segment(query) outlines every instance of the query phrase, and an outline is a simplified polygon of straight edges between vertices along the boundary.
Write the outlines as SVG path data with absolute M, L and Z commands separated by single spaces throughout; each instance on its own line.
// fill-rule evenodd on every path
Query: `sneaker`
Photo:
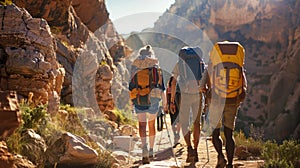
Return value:
M 142 163 L 145 164 L 149 164 L 150 162 L 149 156 L 149 152 L 147 148 L 147 146 L 144 146 L 142 149 Z
M 194 158 L 195 154 L 194 156 L 194 151 L 192 147 L 190 146 L 187 147 L 187 153 L 188 151 L 186 161 L 187 163 L 194 162 Z
M 225 167 L 227 162 L 225 158 L 223 157 L 225 156 L 218 156 L 218 160 L 216 168 L 224 168 Z

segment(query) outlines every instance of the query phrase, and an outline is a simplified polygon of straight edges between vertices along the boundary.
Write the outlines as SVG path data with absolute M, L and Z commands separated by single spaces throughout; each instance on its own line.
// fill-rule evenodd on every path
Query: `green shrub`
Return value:
M 251 137 L 247 138 L 243 132 L 241 131 L 239 132 L 235 132 L 234 134 L 236 146 L 243 146 L 247 147 L 248 151 L 251 155 L 252 156 L 259 157 L 261 154 L 263 146 L 263 141 L 259 139 L 255 139 Z
M 46 105 L 39 105 L 36 107 L 32 108 L 27 104 L 20 104 L 20 109 L 22 116 L 22 122 L 23 120 L 22 129 L 24 130 L 29 129 L 33 129 L 34 131 L 38 131 L 40 125 L 44 124 L 45 121 L 47 121 L 46 118 L 48 116 L 47 114 L 47 110 Z
M 131 125 L 134 126 L 137 124 L 137 121 L 134 116 L 130 111 L 121 110 L 119 109 L 115 109 L 114 112 L 117 116 L 117 123 L 118 125 L 125 124 Z
M 270 160 L 266 163 L 265 163 L 263 167 L 266 168 L 293 168 L 295 167 L 291 164 L 286 162 L 288 161 L 279 159 L 274 160 L 272 159 Z
M 300 145 L 297 141 L 293 140 L 286 140 L 282 143 L 284 144 L 279 145 L 275 142 L 267 141 L 264 145 L 262 153 L 262 157 L 265 161 L 265 163 L 264 167 L 267 168 L 273 168 L 285 167 L 290 168 L 296 167 L 297 162 L 300 158 Z
M 22 123 L 18 129 L 12 135 L 6 139 L 6 142 L 10 152 L 17 154 L 22 154 L 26 156 L 25 150 L 28 146 L 22 134 L 22 133 L 28 129 L 32 129 L 44 138 L 47 146 L 51 145 L 60 137 L 62 133 L 67 131 L 79 136 L 83 137 L 87 141 L 87 145 L 91 146 L 98 152 L 99 156 L 98 163 L 97 167 L 102 168 L 109 168 L 115 161 L 109 152 L 101 151 L 98 145 L 89 138 L 85 130 L 82 126 L 80 120 L 78 116 L 84 116 L 85 114 L 83 109 L 71 107 L 70 105 L 61 105 L 60 109 L 66 110 L 68 113 L 68 118 L 62 118 L 61 115 L 47 115 L 47 105 L 40 105 L 35 107 L 31 107 L 30 103 L 24 102 L 26 103 L 20 103 L 20 109 L 22 116 Z M 38 156 L 35 158 L 47 158 L 42 156 Z M 40 167 L 44 165 L 36 165 Z M 127 119 L 122 119 L 125 121 Z

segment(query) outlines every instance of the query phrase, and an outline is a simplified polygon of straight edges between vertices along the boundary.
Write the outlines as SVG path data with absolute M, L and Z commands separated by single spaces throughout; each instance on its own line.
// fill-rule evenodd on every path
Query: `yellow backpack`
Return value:
M 245 54 L 244 48 L 240 43 L 236 42 L 230 42 L 226 41 L 224 42 L 217 42 L 212 49 L 210 53 L 210 59 L 212 66 L 212 75 L 210 75 L 210 79 L 212 88 L 215 93 L 220 96 L 224 98 L 235 98 L 243 92 L 243 69 Z
M 10 5 L 12 4 L 12 0 L 0 0 L 0 5 L 5 5 L 3 6 Z

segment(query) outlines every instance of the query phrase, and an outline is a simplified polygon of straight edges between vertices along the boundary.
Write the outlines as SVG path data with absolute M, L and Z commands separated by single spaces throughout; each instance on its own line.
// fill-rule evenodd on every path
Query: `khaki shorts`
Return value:
M 210 103 L 209 113 L 210 111 L 209 118 L 209 122 L 211 127 L 214 128 L 221 128 L 223 124 L 226 127 L 232 129 L 234 131 L 236 118 L 239 106 L 240 105 L 234 104 L 225 104 L 224 101 L 221 103 L 217 101 L 212 101 L 211 105 Z
M 181 93 L 181 98 L 179 114 L 179 121 L 181 125 L 182 131 L 184 135 L 186 134 L 190 126 L 195 123 L 199 123 L 200 125 L 200 118 L 202 111 L 203 106 L 202 105 L 202 95 L 197 93 L 195 94 L 191 94 Z
M 225 105 L 223 114 L 223 118 L 218 124 L 216 128 L 221 128 L 222 124 L 222 121 L 224 126 L 231 129 L 232 130 L 234 130 L 235 126 L 235 123 L 238 110 L 238 106 L 237 105 L 233 105 L 231 104 L 229 105 Z

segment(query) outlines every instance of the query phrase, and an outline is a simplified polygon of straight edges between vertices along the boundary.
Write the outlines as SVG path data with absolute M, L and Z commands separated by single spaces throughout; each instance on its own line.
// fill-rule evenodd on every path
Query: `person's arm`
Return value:
M 163 89 L 161 93 L 162 103 L 163 107 L 165 112 L 168 113 L 168 108 L 166 95 L 166 91 L 164 90 Z
M 175 101 L 176 89 L 177 81 L 179 74 L 178 63 L 177 63 L 174 68 L 173 73 L 173 77 L 174 77 L 171 83 L 171 91 L 170 106 L 170 110 L 173 114 L 176 110 Z
M 160 84 L 161 94 L 162 104 L 163 108 L 166 113 L 168 112 L 168 107 L 167 103 L 166 90 L 165 83 L 164 85 L 163 73 L 160 73 Z
M 170 101 L 171 103 L 175 103 L 176 86 L 177 83 L 178 73 L 179 75 L 178 70 L 178 63 L 177 63 L 174 68 L 173 72 L 171 73 L 173 73 L 173 77 L 174 77 L 172 81 L 171 82 L 171 97 Z
M 208 71 L 209 70 L 205 69 L 202 75 L 202 77 L 200 81 L 200 85 L 199 86 L 200 92 L 207 92 L 205 91 L 209 88 L 206 87 L 210 87 L 208 85 L 209 80 L 208 77 Z

